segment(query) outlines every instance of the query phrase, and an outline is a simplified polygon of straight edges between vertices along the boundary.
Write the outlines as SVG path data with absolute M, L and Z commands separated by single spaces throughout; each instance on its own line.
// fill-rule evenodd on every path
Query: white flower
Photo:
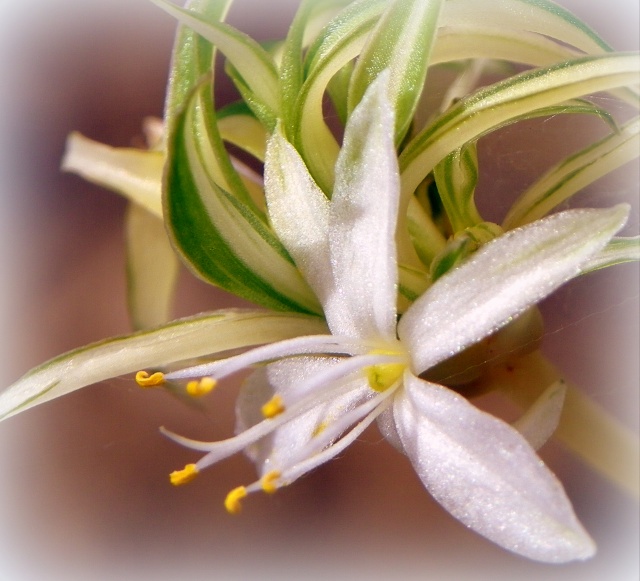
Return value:
M 227 359 L 168 374 L 167 379 L 203 377 L 202 382 L 191 382 L 191 390 L 207 389 L 224 376 L 256 363 L 271 362 L 251 376 L 238 399 L 237 437 L 207 444 L 168 434 L 188 447 L 208 452 L 200 461 L 172 474 L 174 484 L 186 482 L 200 470 L 243 449 L 254 460 L 262 479 L 231 491 L 225 504 L 230 512 L 239 511 L 241 498 L 256 490 L 275 491 L 335 456 L 354 440 L 377 418 L 383 434 L 407 455 L 428 491 L 461 522 L 503 547 L 534 559 L 557 563 L 592 556 L 596 547 L 577 519 L 560 483 L 542 462 L 524 436 L 510 425 L 480 410 L 452 389 L 419 378 L 424 372 L 504 326 L 570 278 L 601 249 L 625 221 L 627 209 L 566 211 L 510 232 L 485 245 L 461 266 L 443 276 L 397 320 L 397 264 L 395 239 L 400 183 L 393 140 L 394 114 L 386 96 L 385 74 L 373 83 L 350 118 L 335 171 L 333 198 L 329 201 L 314 183 L 298 154 L 278 129 L 269 142 L 265 171 L 269 214 L 273 227 L 322 303 L 331 335 L 308 336 L 267 345 Z M 556 420 L 540 419 L 538 431 L 550 432 L 556 423 L 560 404 L 546 413 Z

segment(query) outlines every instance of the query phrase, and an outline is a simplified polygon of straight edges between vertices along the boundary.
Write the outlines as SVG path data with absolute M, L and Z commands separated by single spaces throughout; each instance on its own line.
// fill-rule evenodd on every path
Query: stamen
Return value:
M 207 376 L 213 376 L 218 379 L 234 373 L 252 365 L 286 357 L 309 354 L 335 354 L 352 355 L 361 354 L 363 350 L 363 344 L 352 339 L 326 335 L 300 337 L 258 347 L 241 354 L 224 359 L 184 369 L 167 374 L 167 379 L 180 379 Z
M 318 452 L 314 452 L 319 448 L 308 446 L 295 456 L 302 459 L 297 462 L 293 460 L 292 465 L 283 472 L 283 476 L 289 484 L 315 468 L 333 458 L 343 451 L 360 436 L 371 423 L 391 404 L 393 398 L 389 397 L 395 390 L 386 390 L 362 406 L 360 412 L 364 409 L 365 413 L 360 421 L 347 434 L 331 445 Z M 336 429 L 333 436 L 337 436 L 340 432 Z M 354 420 L 353 416 L 347 420 Z M 347 421 L 342 425 L 346 427 Z M 309 444 L 315 443 L 313 439 Z M 335 423 L 331 427 L 335 429 Z
M 199 472 L 199 470 L 196 464 L 187 464 L 184 469 L 175 471 L 170 474 L 170 482 L 175 486 L 183 485 L 193 480 Z
M 204 377 L 198 381 L 194 380 L 187 383 L 186 388 L 187 393 L 193 397 L 200 397 L 205 395 L 212 391 L 217 385 L 217 381 L 214 378 L 206 376 L 208 377 Z
M 344 386 L 337 381 L 359 368 L 378 363 L 386 356 L 374 355 L 365 355 L 348 358 L 338 363 L 323 373 L 316 374 L 300 386 L 300 391 L 307 393 L 306 397 L 287 408 L 284 412 L 272 419 L 262 421 L 250 427 L 236 436 L 225 440 L 211 442 L 199 441 L 181 436 L 161 426 L 160 431 L 177 443 L 194 450 L 209 452 L 197 462 L 200 470 L 241 451 L 284 424 L 314 408 L 323 405 L 331 400 L 344 390 Z M 322 387 L 320 394 L 315 390 Z M 391 389 L 383 393 L 391 393 Z
M 151 375 L 146 371 L 138 371 L 135 376 L 135 380 L 137 384 L 141 387 L 153 387 L 161 385 L 165 383 L 165 375 L 161 372 L 156 372 Z
M 268 419 L 274 418 L 284 412 L 286 408 L 283 401 L 282 397 L 280 395 L 276 394 L 266 403 L 260 408 L 264 417 Z
M 276 492 L 279 487 L 275 482 L 280 478 L 281 474 L 278 470 L 273 470 L 264 475 L 261 480 L 261 486 L 263 491 L 268 494 L 272 494 Z
M 247 489 L 243 486 L 239 486 L 228 493 L 224 501 L 224 505 L 228 513 L 233 514 L 238 514 L 242 511 L 241 500 L 247 496 Z

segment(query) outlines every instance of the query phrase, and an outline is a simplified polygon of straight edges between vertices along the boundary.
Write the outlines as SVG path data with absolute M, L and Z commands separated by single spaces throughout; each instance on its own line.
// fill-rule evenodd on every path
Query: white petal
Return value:
M 287 141 L 278 127 L 267 143 L 264 173 L 265 179 L 265 193 L 269 217 L 274 230 L 320 301 L 323 305 L 333 282 L 331 272 L 328 241 L 329 201 L 313 180 L 299 154 Z
M 380 432 L 387 441 L 400 452 L 404 453 L 404 448 L 397 430 L 393 413 L 393 408 L 389 408 L 382 412 L 377 419 L 377 425 Z
M 565 383 L 560 380 L 548 387 L 519 419 L 512 424 L 514 428 L 520 432 L 535 450 L 541 448 L 553 434 L 558 426 L 560 419 L 567 389 Z
M 323 392 L 318 393 L 318 404 L 311 410 L 299 415 L 270 434 L 246 450 L 261 475 L 275 469 L 281 470 L 299 461 L 299 452 L 326 427 L 363 402 L 376 394 L 369 388 L 363 376 L 353 380 L 342 380 L 342 386 L 337 397 L 334 390 L 323 399 Z M 239 433 L 264 419 L 259 408 L 273 395 L 278 392 L 289 406 L 308 395 L 306 391 L 299 389 L 310 378 L 334 366 L 342 360 L 337 358 L 325 357 L 301 357 L 296 359 L 279 361 L 255 372 L 243 386 L 236 403 L 236 432 Z
M 336 181 L 330 209 L 330 248 L 335 284 L 335 293 L 325 308 L 325 315 L 333 334 L 371 338 L 395 339 L 397 270 L 395 235 L 398 209 L 399 185 L 397 159 L 394 143 L 394 111 L 387 97 L 388 74 L 382 73 L 371 85 L 350 117 L 346 127 L 343 145 L 336 166 Z
M 595 550 L 594 543 L 578 521 L 561 485 L 519 433 L 504 422 L 474 407 L 464 398 L 447 388 L 426 382 L 405 373 L 405 389 L 394 399 L 394 417 L 403 446 L 422 482 L 439 503 L 467 526 L 507 549 L 533 559 L 549 562 L 564 562 L 591 557 Z
M 562 284 L 580 273 L 580 267 L 603 248 L 625 221 L 628 213 L 626 205 L 604 210 L 585 209 L 562 212 L 511 231 L 486 244 L 465 262 L 442 277 L 410 307 L 401 320 L 398 327 L 399 336 L 411 353 L 414 371 L 418 374 L 462 350 L 500 328 L 526 309 L 544 298 Z

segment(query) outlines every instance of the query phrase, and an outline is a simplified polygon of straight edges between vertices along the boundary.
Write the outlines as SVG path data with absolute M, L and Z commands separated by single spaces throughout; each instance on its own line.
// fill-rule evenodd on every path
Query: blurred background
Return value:
M 638 578 L 638 505 L 555 444 L 546 445 L 541 454 L 564 484 L 577 513 L 598 544 L 600 553 L 587 563 L 558 566 L 539 565 L 511 555 L 465 529 L 428 497 L 407 461 L 371 430 L 341 457 L 272 497 L 256 495 L 247 501 L 242 516 L 231 518 L 221 504 L 228 489 L 255 479 L 252 466 L 241 455 L 212 468 L 186 487 L 171 488 L 166 474 L 198 457 L 159 435 L 160 424 L 194 438 L 217 439 L 232 433 L 235 385 L 227 384 L 204 412 L 194 412 L 163 393 L 139 391 L 130 379 L 115 379 L 42 406 L 0 425 L 0 581 L 116 580 L 215 579 L 327 578 L 470 579 L 630 580 Z M 140 140 L 142 117 L 161 115 L 175 22 L 146 0 L 26 0 L 21 3 L 0 2 L 0 299 L 2 354 L 0 386 L 7 386 L 31 367 L 67 350 L 109 336 L 127 333 L 122 220 L 125 204 L 121 198 L 59 171 L 66 136 L 72 129 L 111 145 L 127 146 Z M 638 430 L 638 267 L 624 265 L 571 282 L 542 305 L 548 326 L 543 349 L 568 377 L 632 429 Z M 480 159 L 490 167 L 481 184 L 499 214 L 515 194 L 558 158 L 571 152 L 603 128 L 564 119 L 504 129 L 481 142 Z M 564 0 L 560 3 L 574 11 L 617 49 L 638 49 L 638 3 L 634 0 Z M 294 0 L 237 0 L 229 21 L 260 40 L 283 35 L 295 9 Z M 637 231 L 638 164 L 631 164 L 575 199 L 578 205 L 608 205 L 621 201 L 637 202 L 628 232 Z M 176 317 L 239 303 L 183 273 L 176 305 Z

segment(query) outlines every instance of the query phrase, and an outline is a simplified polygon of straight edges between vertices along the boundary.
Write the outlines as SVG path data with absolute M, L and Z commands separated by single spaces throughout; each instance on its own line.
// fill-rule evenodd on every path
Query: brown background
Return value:
M 170 487 L 166 473 L 197 457 L 163 438 L 156 429 L 160 424 L 193 437 L 217 439 L 232 431 L 233 385 L 219 391 L 205 413 L 195 413 L 161 393 L 142 393 L 127 379 L 117 379 L 40 407 L 0 425 L 0 581 L 96 579 L 104 580 L 163 579 L 344 578 L 442 579 L 567 579 L 637 579 L 638 506 L 552 443 L 542 455 L 564 483 L 580 517 L 600 546 L 598 557 L 587 563 L 549 568 L 508 554 L 460 526 L 428 497 L 406 460 L 371 431 L 340 458 L 272 497 L 254 496 L 239 519 L 226 516 L 220 502 L 230 488 L 254 479 L 252 467 L 241 455 L 211 469 L 186 488 Z M 6 385 L 43 360 L 90 341 L 127 332 L 122 233 L 123 200 L 58 170 L 66 134 L 73 129 L 112 145 L 129 145 L 139 133 L 142 116 L 160 115 L 175 22 L 143 0 L 31 0 L 20 9 L 0 7 L 2 85 L 0 89 L 2 312 L 3 364 L 0 369 L 1 385 Z M 638 268 L 627 265 L 574 281 L 543 305 L 548 322 L 545 349 L 569 377 L 636 431 L 638 423 Z M 482 163 L 491 169 L 483 177 L 484 206 L 499 214 L 518 191 L 561 155 L 575 150 L 586 137 L 602 131 L 598 125 L 562 119 L 503 130 L 481 143 Z M 617 0 L 608 3 L 564 1 L 618 49 L 637 49 L 637 2 Z M 261 40 L 282 33 L 294 6 L 290 0 L 266 3 L 239 0 L 230 20 Z M 637 198 L 637 164 L 632 164 L 576 200 L 583 205 L 604 205 Z M 233 300 L 184 275 L 175 315 L 184 315 L 233 304 Z M 629 232 L 637 230 L 637 205 Z

